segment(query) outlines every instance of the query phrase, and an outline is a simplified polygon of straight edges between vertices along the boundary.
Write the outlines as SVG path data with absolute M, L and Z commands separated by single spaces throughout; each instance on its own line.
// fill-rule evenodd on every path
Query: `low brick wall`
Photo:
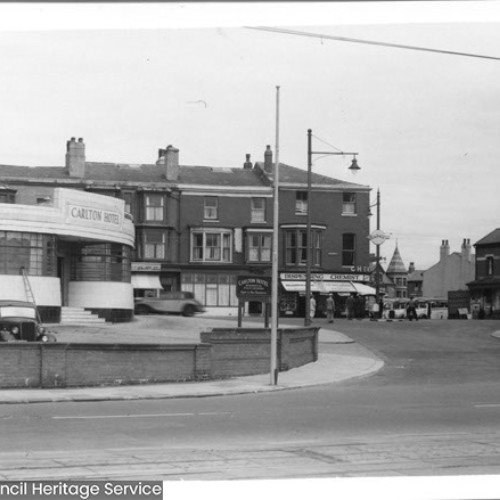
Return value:
M 201 344 L 177 344 L 173 345 L 151 344 L 75 344 L 52 343 L 47 344 L 37 343 L 1 343 L 0 348 L 0 387 L 6 388 L 23 387 L 42 387 L 47 388 L 89 386 L 106 386 L 185 381 L 210 378 L 210 346 Z
M 40 387 L 44 388 L 129 385 L 201 380 L 268 373 L 270 363 L 271 333 L 269 329 L 232 328 L 228 329 L 215 328 L 201 334 L 201 344 L 151 344 L 29 343 L 22 342 L 0 343 L 0 388 Z M 278 329 L 278 369 L 282 371 L 318 360 L 318 328 Z
M 270 365 L 271 339 L 271 330 L 262 328 L 216 328 L 201 333 L 201 341 L 212 345 L 211 360 L 211 374 L 213 378 L 219 378 L 260 374 L 268 372 Z M 318 336 L 319 328 L 313 328 L 288 328 L 278 329 L 277 355 L 278 359 L 278 371 L 284 371 L 318 360 Z

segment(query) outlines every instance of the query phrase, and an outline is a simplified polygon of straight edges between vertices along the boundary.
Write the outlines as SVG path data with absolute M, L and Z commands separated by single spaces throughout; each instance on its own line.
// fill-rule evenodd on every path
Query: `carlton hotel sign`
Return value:
M 106 224 L 107 225 L 112 225 L 118 227 L 121 225 L 121 214 L 117 212 L 101 209 L 69 204 L 68 207 L 68 216 L 71 221 L 76 222 L 81 222 L 96 225 Z

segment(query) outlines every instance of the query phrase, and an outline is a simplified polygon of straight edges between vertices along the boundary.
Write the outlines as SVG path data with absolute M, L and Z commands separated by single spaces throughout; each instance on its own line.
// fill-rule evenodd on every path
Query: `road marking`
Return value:
M 84 419 L 109 419 L 132 418 L 148 418 L 171 417 L 203 416 L 211 416 L 228 414 L 231 412 L 201 412 L 199 413 L 171 413 L 149 414 L 137 414 L 115 415 L 100 415 L 78 416 L 52 416 L 51 418 L 57 420 Z
M 500 403 L 481 403 L 473 405 L 476 408 L 500 408 Z

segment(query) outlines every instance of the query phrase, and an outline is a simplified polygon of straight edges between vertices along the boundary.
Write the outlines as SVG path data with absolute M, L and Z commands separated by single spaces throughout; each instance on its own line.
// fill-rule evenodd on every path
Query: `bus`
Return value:
M 427 319 L 448 319 L 448 300 L 443 298 L 431 298 L 419 297 L 415 299 L 417 303 L 417 314 L 418 318 Z
M 448 300 L 441 298 L 435 298 L 415 297 L 416 307 L 416 311 L 418 319 L 448 319 Z M 384 300 L 384 307 L 382 315 L 383 319 L 407 319 L 407 309 L 411 299 L 407 298 L 388 298 Z

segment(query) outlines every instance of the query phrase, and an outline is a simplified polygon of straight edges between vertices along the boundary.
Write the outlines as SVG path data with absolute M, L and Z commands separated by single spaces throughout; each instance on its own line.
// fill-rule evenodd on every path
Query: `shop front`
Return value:
M 500 278 L 483 278 L 467 283 L 470 293 L 472 317 L 476 319 L 500 319 Z
M 345 301 L 349 295 L 355 295 L 363 299 L 363 309 L 367 308 L 374 299 L 376 293 L 375 289 L 365 284 L 371 280 L 369 275 L 351 273 L 311 273 L 310 289 L 317 301 L 317 316 L 325 315 L 327 296 L 332 292 L 335 300 L 337 317 L 345 310 Z M 293 316 L 304 317 L 305 311 L 306 273 L 280 273 L 280 279 L 281 289 L 279 309 L 282 316 Z

